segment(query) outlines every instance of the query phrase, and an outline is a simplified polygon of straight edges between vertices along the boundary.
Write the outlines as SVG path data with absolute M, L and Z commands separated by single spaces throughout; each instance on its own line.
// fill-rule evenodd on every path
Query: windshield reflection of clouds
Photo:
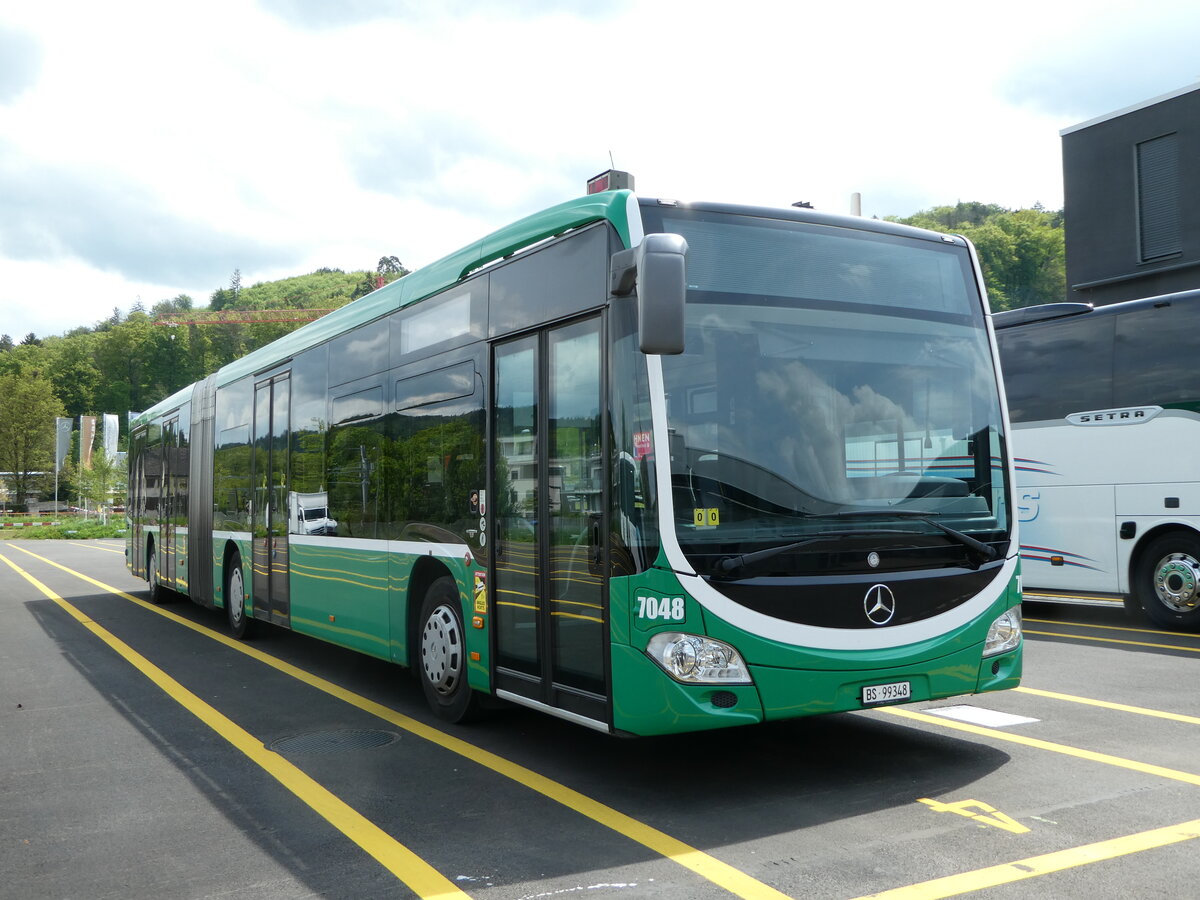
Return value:
M 689 492 L 676 512 L 682 523 L 693 518 L 694 510 L 724 507 L 725 525 L 769 515 L 824 514 L 843 508 L 922 498 L 925 510 L 986 517 L 1001 477 L 992 459 L 999 456 L 999 409 L 988 377 L 991 366 L 983 331 L 966 324 L 888 316 L 855 310 L 836 315 L 797 307 L 702 304 L 691 305 L 687 353 L 664 361 L 671 426 L 679 452 L 672 454 L 674 473 L 685 479 Z M 988 448 L 976 447 L 978 438 L 989 442 Z

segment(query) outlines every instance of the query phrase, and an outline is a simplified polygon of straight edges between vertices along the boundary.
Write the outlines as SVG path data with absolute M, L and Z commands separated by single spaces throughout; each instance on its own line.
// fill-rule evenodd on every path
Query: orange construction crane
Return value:
M 170 326 L 189 325 L 234 324 L 256 324 L 310 321 L 332 311 L 332 309 L 292 309 L 243 309 L 219 310 L 213 311 L 197 310 L 162 316 L 155 320 L 153 324 Z

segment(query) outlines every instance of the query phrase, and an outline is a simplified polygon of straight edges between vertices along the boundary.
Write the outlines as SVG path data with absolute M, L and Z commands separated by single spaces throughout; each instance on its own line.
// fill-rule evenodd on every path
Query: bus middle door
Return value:
M 255 616 L 284 626 L 290 622 L 288 511 L 290 421 L 290 378 L 287 372 L 259 381 L 255 387 L 255 406 L 253 452 L 254 503 L 252 532 L 253 538 L 253 600 Z

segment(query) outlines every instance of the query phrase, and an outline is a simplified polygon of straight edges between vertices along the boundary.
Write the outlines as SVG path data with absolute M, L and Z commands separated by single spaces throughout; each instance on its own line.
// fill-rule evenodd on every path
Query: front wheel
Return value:
M 425 594 L 420 616 L 419 659 L 415 668 L 428 704 L 439 717 L 449 722 L 463 722 L 475 717 L 479 708 L 478 696 L 467 683 L 467 653 L 465 645 L 466 632 L 463 623 L 458 587 L 453 577 L 445 576 L 434 581 Z
M 244 577 L 239 553 L 233 553 L 226 570 L 225 583 L 225 604 L 231 636 L 240 639 L 249 637 L 251 633 L 251 621 L 247 614 Z
M 1147 616 L 1158 626 L 1178 630 L 1200 630 L 1200 535 L 1183 531 L 1165 534 L 1154 539 L 1145 549 L 1134 572 L 1133 590 Z

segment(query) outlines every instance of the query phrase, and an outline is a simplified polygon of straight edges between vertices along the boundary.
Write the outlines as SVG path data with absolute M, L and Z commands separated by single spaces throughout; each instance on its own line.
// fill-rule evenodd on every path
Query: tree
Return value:
M 113 498 L 114 491 L 121 492 L 122 473 L 114 460 L 101 451 L 93 453 L 90 467 L 82 469 L 78 473 L 76 482 L 79 493 L 95 509 L 99 511 L 103 522 L 107 522 L 107 507 Z
M 1048 211 L 1039 205 L 1031 209 L 1009 210 L 993 204 L 959 202 L 954 206 L 935 207 L 895 221 L 937 231 L 961 234 L 971 240 L 977 248 L 992 309 L 999 310 L 1062 301 L 1066 294 L 1065 257 L 1065 240 L 1062 211 Z
M 0 352 L 7 352 L 11 351 L 14 345 L 13 341 L 10 335 L 4 334 L 0 336 Z
M 408 274 L 410 270 L 404 267 L 396 256 L 389 255 L 380 258 L 374 273 L 368 273 L 354 290 L 351 299 L 357 299 L 391 282 Z
M 55 418 L 64 415 L 63 405 L 54 392 L 51 382 L 43 377 L 8 374 L 0 377 L 0 471 L 8 473 L 5 477 L 19 507 L 23 505 L 29 495 L 35 492 L 47 473 L 54 469 Z
M 46 345 L 47 364 L 45 369 L 54 387 L 55 393 L 63 402 L 67 415 L 74 417 L 95 412 L 97 396 L 101 388 L 103 377 L 95 362 L 94 349 L 102 337 L 89 333 L 76 336 L 48 339 Z

